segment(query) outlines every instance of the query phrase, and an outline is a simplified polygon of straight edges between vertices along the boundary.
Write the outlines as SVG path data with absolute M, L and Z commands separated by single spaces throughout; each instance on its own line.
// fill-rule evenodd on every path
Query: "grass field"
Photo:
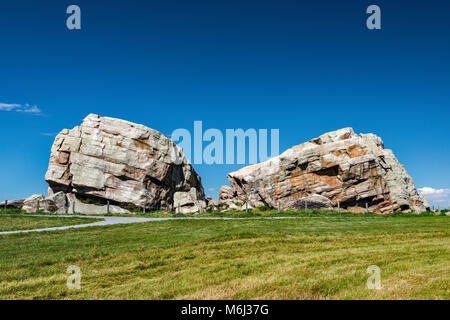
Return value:
M 101 214 L 89 213 L 91 214 L 76 213 L 77 215 L 84 216 L 112 216 L 135 217 L 148 217 L 152 218 L 171 217 L 169 218 L 178 217 L 226 217 L 241 218 L 264 217 L 277 217 L 281 216 L 294 217 L 335 217 L 339 218 L 348 217 L 361 217 L 384 218 L 402 217 L 421 218 L 428 216 L 433 216 L 440 215 L 445 216 L 448 210 L 443 210 L 439 213 L 435 212 L 424 212 L 419 215 L 414 213 L 401 213 L 397 212 L 389 214 L 385 216 L 369 212 L 365 213 L 355 213 L 343 211 L 310 209 L 306 210 L 286 210 L 279 212 L 275 210 L 264 208 L 256 208 L 245 211 L 209 211 L 201 213 L 179 213 L 160 211 L 148 211 L 144 213 L 138 210 L 134 212 L 121 214 L 107 214 L 105 213 Z M 41 211 L 34 213 L 26 213 L 25 211 L 17 209 L 9 209 L 5 212 L 8 214 L 32 216 L 33 215 L 44 215 L 53 216 L 58 214 Z
M 21 230 L 27 230 L 43 228 L 56 227 L 71 225 L 84 224 L 94 222 L 102 219 L 71 218 L 45 217 L 34 216 L 16 215 L 0 215 L 0 232 L 8 231 Z
M 100 227 L 51 232 L 9 235 L 0 236 L 0 299 L 450 299 L 450 217 L 385 217 L 308 218 L 277 220 L 180 220 Z M 381 290 L 368 290 L 365 283 L 370 275 L 365 271 L 370 264 L 381 267 Z M 71 265 L 80 266 L 82 274 L 80 290 L 68 290 L 66 269 Z

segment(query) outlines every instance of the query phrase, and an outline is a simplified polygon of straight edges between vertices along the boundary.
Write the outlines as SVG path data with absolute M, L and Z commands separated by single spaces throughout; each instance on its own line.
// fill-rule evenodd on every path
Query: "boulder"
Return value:
M 53 202 L 57 208 L 57 210 L 66 208 L 68 204 L 67 199 L 67 198 L 64 192 L 60 191 L 60 192 L 55 193 L 48 196 L 47 198 L 45 199 Z
M 57 210 L 58 208 L 55 204 L 53 200 L 49 199 L 48 199 L 42 195 L 33 195 L 28 198 L 24 200 L 23 205 L 21 209 L 26 211 L 27 213 L 31 213 L 39 211 L 53 212 Z
M 59 209 L 67 207 L 66 201 L 67 202 L 65 194 L 63 192 L 59 192 L 51 196 L 46 197 L 43 195 L 33 195 L 23 200 L 16 200 L 8 201 L 7 206 L 9 208 L 16 208 L 24 210 L 30 213 L 38 211 L 55 212 L 62 212 L 64 211 Z M 4 202 L 0 203 L 0 207 L 4 207 Z
M 79 199 L 92 198 L 103 202 L 110 200 L 112 205 L 145 207 L 149 210 L 172 210 L 174 206 L 174 196 L 176 192 L 180 198 L 191 196 L 191 190 L 194 189 L 196 194 L 195 206 L 199 209 L 204 205 L 204 191 L 199 177 L 181 150 L 171 139 L 159 132 L 139 124 L 117 119 L 90 114 L 83 121 L 81 125 L 70 130 L 65 129 L 57 135 L 51 150 L 49 165 L 45 178 L 49 186 L 49 196 L 61 192 Z M 191 211 L 193 206 L 187 201 L 186 205 Z
M 284 209 L 303 210 L 306 208 L 308 209 L 333 210 L 333 203 L 327 197 L 317 194 L 313 194 L 313 195 L 305 197 L 289 202 L 284 205 Z
M 391 150 L 384 148 L 384 144 L 381 138 L 373 134 L 355 134 L 352 128 L 345 128 L 324 134 L 319 137 L 289 149 L 280 155 L 265 162 L 245 167 L 240 170 L 227 174 L 232 187 L 221 187 L 220 202 L 224 203 L 249 201 L 252 206 L 259 206 L 266 205 L 276 209 L 279 201 L 281 209 L 288 209 L 293 205 L 302 204 L 297 202 L 306 197 L 319 195 L 330 200 L 335 209 L 339 202 L 342 209 L 354 212 L 363 212 L 367 203 L 370 212 L 385 214 L 392 212 L 392 206 L 396 212 L 423 212 L 430 208 L 425 198 L 417 191 L 413 181 L 404 168 L 398 161 Z M 326 204 L 322 197 L 318 204 Z
M 237 196 L 232 188 L 228 186 L 223 186 L 220 188 L 219 195 L 219 204 L 221 204 L 226 208 L 237 210 L 244 203 Z
M 207 202 L 206 204 L 207 206 L 216 207 L 219 205 L 219 200 L 215 200 L 210 197 L 207 198 Z
M 221 211 L 223 212 L 230 211 L 228 210 L 243 211 L 255 209 L 250 205 L 250 203 L 231 202 L 230 202 L 228 202 L 225 206 L 225 208 Z
M 49 197 L 45 197 L 44 195 L 32 195 L 26 199 L 20 200 L 14 200 L 8 201 L 7 206 L 9 208 L 15 208 L 24 210 L 29 213 L 32 213 L 38 211 L 54 212 L 58 210 L 58 205 L 53 198 Z M 5 201 L 0 204 L 0 209 L 4 207 Z
M 206 207 L 206 201 L 202 200 L 195 188 L 191 188 L 190 192 L 175 192 L 174 197 L 174 206 L 177 213 L 189 213 L 202 212 Z
M 26 199 L 23 199 L 19 200 L 11 200 L 6 203 L 7 208 L 11 208 L 22 209 L 22 208 L 24 204 L 24 200 Z M 5 202 L 1 202 L 0 205 L 0 210 L 4 208 L 5 204 Z
M 23 205 L 21 209 L 27 211 L 25 212 L 30 213 L 38 211 L 41 207 L 41 202 L 45 199 L 44 195 L 33 195 L 24 200 Z M 38 206 L 38 201 L 39 203 L 39 209 Z
M 252 203 L 255 204 L 254 202 L 247 201 L 246 197 L 239 198 L 232 188 L 228 186 L 221 186 L 219 194 L 219 199 L 216 206 L 219 206 L 223 209 L 220 211 L 224 212 L 229 210 L 242 211 L 253 209 Z
M 108 205 L 100 205 L 85 203 L 77 199 L 72 195 L 68 200 L 68 206 L 65 212 L 58 212 L 60 213 L 77 214 L 75 213 L 88 214 L 108 214 Z M 130 211 L 115 205 L 109 205 L 109 213 L 118 214 L 129 214 Z
M 239 207 L 236 203 L 232 202 L 229 202 L 222 211 L 223 212 L 229 211 L 230 210 L 241 211 L 241 209 L 242 205 L 239 205 Z

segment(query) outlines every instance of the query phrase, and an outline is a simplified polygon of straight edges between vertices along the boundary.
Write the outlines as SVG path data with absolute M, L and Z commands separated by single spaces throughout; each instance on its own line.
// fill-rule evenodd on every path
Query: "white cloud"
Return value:
M 19 112 L 32 113 L 41 113 L 41 111 L 38 107 L 34 105 L 35 106 L 27 106 L 23 109 L 16 110 Z
M 419 188 L 419 191 L 424 195 L 450 195 L 450 189 L 435 189 L 431 187 L 422 187 L 424 188 Z
M 10 111 L 16 109 L 21 108 L 21 105 L 17 104 L 11 104 L 1 103 L 0 101 L 0 110 L 5 111 Z
M 22 112 L 27 113 L 38 114 L 42 112 L 36 105 L 31 105 L 27 104 L 23 105 L 17 104 L 13 104 L 1 103 L 0 101 L 0 111 L 11 111 Z
M 437 189 L 430 187 L 423 187 L 418 189 L 420 193 L 424 195 L 427 200 L 429 201 L 430 205 L 439 206 L 441 206 L 441 208 L 450 206 L 450 189 L 446 188 Z

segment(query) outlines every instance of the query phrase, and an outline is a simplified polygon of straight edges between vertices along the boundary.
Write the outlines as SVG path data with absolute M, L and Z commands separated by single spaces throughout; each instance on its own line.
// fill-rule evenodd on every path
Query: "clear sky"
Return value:
M 212 0 L 198 1 L 140 1 L 132 0 L 102 1 L 94 0 L 48 1 L 17 0 L 0 2 L 0 134 L 0 199 L 22 198 L 34 193 L 46 193 L 47 187 L 44 177 L 54 136 L 62 129 L 75 127 L 90 113 L 120 118 L 143 124 L 169 135 L 177 128 L 193 129 L 193 121 L 202 120 L 204 128 L 217 128 L 224 131 L 228 128 L 280 129 L 280 152 L 328 131 L 350 126 L 358 133 L 374 133 L 382 137 L 386 147 L 392 150 L 419 187 L 426 187 L 434 205 L 448 206 L 450 190 L 450 133 L 450 3 L 446 1 L 378 1 L 283 1 Z M 226 174 L 243 166 L 237 165 L 194 165 L 202 177 L 206 193 L 216 198 L 220 186 L 227 183 Z M 82 30 L 70 31 L 66 28 L 66 8 L 72 4 L 80 5 L 82 13 Z M 370 31 L 366 27 L 366 7 L 376 3 L 381 9 L 382 29 Z

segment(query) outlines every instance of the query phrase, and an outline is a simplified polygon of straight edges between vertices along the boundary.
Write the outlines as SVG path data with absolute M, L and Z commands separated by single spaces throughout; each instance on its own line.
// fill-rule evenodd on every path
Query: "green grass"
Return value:
M 96 221 L 100 221 L 101 219 L 74 218 L 43 217 L 38 216 L 22 215 L 0 215 L 0 232 L 8 231 L 23 230 L 27 230 L 43 228 L 66 226 L 71 225 L 84 224 L 91 223 Z
M 418 217 L 416 218 L 440 215 L 446 217 L 445 213 L 449 210 L 443 210 L 439 213 L 435 212 L 424 212 L 420 214 L 410 213 L 403 213 L 395 212 L 384 216 L 370 212 L 364 213 L 357 213 L 347 212 L 342 210 L 339 212 L 335 210 L 319 210 L 315 209 L 301 210 L 284 210 L 279 212 L 267 207 L 259 207 L 245 211 L 230 210 L 222 212 L 209 210 L 209 211 L 201 213 L 191 213 L 187 214 L 162 211 L 148 211 L 144 213 L 138 208 L 128 214 L 106 214 L 88 214 L 76 213 L 76 215 L 85 216 L 112 216 L 135 217 L 151 217 L 155 218 L 168 217 L 172 218 L 181 217 L 227 217 L 240 218 L 263 217 L 348 217 L 370 217 L 377 218 L 400 217 Z M 4 213 L 8 214 L 41 215 L 48 215 L 50 216 L 58 214 L 41 211 L 33 213 L 26 213 L 25 211 L 18 209 L 7 209 L 6 213 L 1 209 L 0 214 Z
M 344 217 L 367 217 L 378 218 L 401 217 L 416 217 L 416 218 L 440 215 L 445 217 L 445 212 L 438 213 L 432 212 L 424 212 L 420 214 L 410 213 L 402 213 L 396 212 L 384 216 L 370 212 L 366 213 L 355 213 L 343 211 L 338 212 L 334 210 L 319 210 L 315 209 L 301 210 L 285 210 L 278 212 L 277 210 L 267 209 L 262 210 L 258 209 L 251 209 L 247 211 L 240 211 L 232 210 L 221 212 L 218 211 L 214 212 L 210 211 L 201 213 L 178 213 L 162 211 L 152 211 L 143 213 L 142 211 L 137 211 L 127 214 L 85 214 L 77 213 L 77 215 L 102 216 L 144 217 L 151 217 L 155 218 L 168 217 L 172 218 L 181 217 L 226 217 L 241 218 L 264 217 Z M 26 214 L 29 215 L 37 214 L 42 215 L 55 215 L 55 213 L 42 212 Z
M 425 216 L 421 218 L 399 217 L 380 217 L 314 218 L 267 220 L 180 220 L 76 229 L 61 231 L 0 236 L 0 299 L 450 299 L 449 287 L 450 279 L 450 219 L 446 217 Z M 81 290 L 68 290 L 66 268 L 71 265 L 78 265 L 82 270 Z M 382 290 L 368 290 L 366 268 L 374 264 L 381 268 Z

